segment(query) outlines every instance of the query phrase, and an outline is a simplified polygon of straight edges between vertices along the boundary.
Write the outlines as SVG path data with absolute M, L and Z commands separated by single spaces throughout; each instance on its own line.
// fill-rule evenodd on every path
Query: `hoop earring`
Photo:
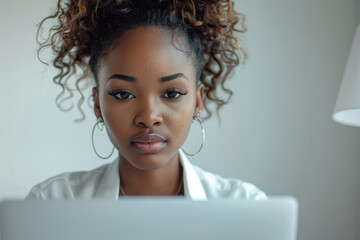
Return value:
M 110 154 L 106 157 L 100 156 L 96 150 L 95 148 L 94 139 L 94 132 L 96 127 L 101 131 L 103 131 L 105 123 L 103 122 L 101 117 L 99 117 L 96 123 L 93 128 L 92 133 L 92 146 L 97 156 L 103 159 L 108 159 L 113 153 L 115 148 L 113 145 L 113 148 Z
M 201 121 L 199 118 L 199 113 L 198 115 L 193 117 L 193 120 L 195 120 L 199 122 L 202 129 L 202 140 L 201 145 L 197 152 L 193 153 L 188 153 L 182 148 L 181 148 L 185 154 L 189 156 L 193 156 L 200 152 L 204 144 L 205 138 L 205 130 Z

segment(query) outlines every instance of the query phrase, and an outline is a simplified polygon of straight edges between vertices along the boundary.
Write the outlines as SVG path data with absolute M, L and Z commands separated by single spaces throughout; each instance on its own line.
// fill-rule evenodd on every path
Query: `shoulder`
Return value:
M 213 173 L 206 171 L 195 165 L 193 166 L 198 175 L 208 199 L 220 198 L 237 199 L 247 199 L 256 200 L 267 199 L 266 194 L 254 185 L 250 183 L 239 180 L 241 179 L 229 178 L 225 178 Z
M 25 200 L 34 199 L 40 199 L 44 200 L 53 199 L 73 199 L 77 197 L 91 197 L 92 194 L 94 194 L 96 183 L 100 180 L 106 169 L 109 164 L 106 164 L 92 170 L 88 171 L 66 172 L 49 178 L 33 186 Z

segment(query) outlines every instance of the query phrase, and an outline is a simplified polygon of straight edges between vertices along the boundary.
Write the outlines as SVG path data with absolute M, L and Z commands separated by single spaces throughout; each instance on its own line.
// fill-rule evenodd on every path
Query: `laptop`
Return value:
M 130 240 L 134 239 L 139 240 L 143 239 L 152 240 L 186 240 L 190 239 L 203 240 L 232 240 L 236 239 L 257 240 L 296 240 L 298 213 L 298 202 L 292 197 L 276 197 L 265 200 L 252 201 L 248 200 L 223 200 L 191 201 L 183 198 L 171 197 L 130 197 L 117 200 L 54 200 L 50 201 L 34 200 L 5 200 L 0 205 L 0 240 L 100 240 Z

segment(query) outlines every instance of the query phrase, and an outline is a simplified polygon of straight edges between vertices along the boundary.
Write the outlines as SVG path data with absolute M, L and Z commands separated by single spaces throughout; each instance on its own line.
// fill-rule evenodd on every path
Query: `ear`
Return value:
M 196 115 L 201 111 L 204 109 L 204 104 L 203 100 L 204 92 L 204 86 L 202 83 L 201 85 L 197 87 L 196 98 L 195 112 L 194 115 Z
M 101 112 L 99 100 L 99 96 L 98 89 L 95 87 L 93 87 L 92 92 L 93 92 L 94 106 L 94 112 L 97 119 L 100 117 L 102 117 Z

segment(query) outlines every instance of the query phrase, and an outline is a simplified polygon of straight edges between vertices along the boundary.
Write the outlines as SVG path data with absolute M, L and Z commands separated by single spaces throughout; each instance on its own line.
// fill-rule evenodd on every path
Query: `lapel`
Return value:
M 184 152 L 180 149 L 179 152 L 180 161 L 183 167 L 183 176 L 185 195 L 188 198 L 192 200 L 207 200 L 205 192 L 200 180 L 200 179 L 193 166 L 187 158 Z
M 102 198 L 114 199 L 118 199 L 120 186 L 120 180 L 118 168 L 119 168 L 119 158 L 117 157 L 112 163 L 108 164 L 98 185 L 96 186 L 95 197 Z

